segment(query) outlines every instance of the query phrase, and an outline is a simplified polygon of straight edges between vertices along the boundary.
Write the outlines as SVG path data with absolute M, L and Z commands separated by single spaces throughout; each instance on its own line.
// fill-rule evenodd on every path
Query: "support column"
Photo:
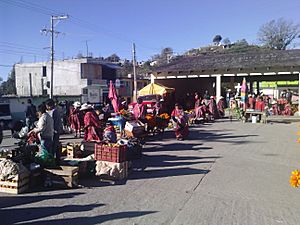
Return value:
M 218 102 L 221 96 L 221 75 L 217 75 L 216 78 L 216 98 L 217 102 Z
M 155 83 L 155 76 L 152 74 L 150 74 L 151 83 Z
M 256 88 L 257 94 L 258 96 L 260 92 L 259 91 L 259 81 L 256 81 Z
M 235 87 L 234 82 L 234 77 L 230 77 L 230 87 L 231 91 L 234 91 Z
M 249 81 L 249 90 L 252 95 L 253 92 L 253 82 L 251 81 Z

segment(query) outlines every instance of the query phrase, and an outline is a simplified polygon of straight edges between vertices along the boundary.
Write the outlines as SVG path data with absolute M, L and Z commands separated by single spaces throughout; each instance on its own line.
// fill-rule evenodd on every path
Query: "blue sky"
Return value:
M 64 35 L 59 35 L 55 40 L 56 59 L 73 57 L 80 53 L 86 56 L 86 40 L 90 51 L 95 57 L 100 56 L 106 57 L 114 53 L 118 54 L 122 58 L 131 58 L 131 50 L 132 42 L 136 42 L 137 56 L 138 61 L 149 59 L 155 54 L 159 53 L 163 47 L 172 47 L 176 53 L 182 53 L 189 49 L 209 45 L 216 34 L 220 34 L 224 38 L 228 37 L 232 42 L 244 38 L 250 43 L 257 44 L 257 32 L 260 26 L 268 21 L 282 17 L 300 24 L 300 18 L 299 14 L 300 0 L 221 0 L 217 1 L 199 0 L 151 0 L 146 1 L 138 0 L 12 0 L 0 0 L 0 77 L 6 80 L 12 64 L 21 61 L 25 62 L 44 61 L 49 59 L 50 36 L 41 35 L 40 30 L 44 28 L 50 28 L 50 14 L 67 14 L 71 17 L 57 24 L 56 30 L 64 32 Z

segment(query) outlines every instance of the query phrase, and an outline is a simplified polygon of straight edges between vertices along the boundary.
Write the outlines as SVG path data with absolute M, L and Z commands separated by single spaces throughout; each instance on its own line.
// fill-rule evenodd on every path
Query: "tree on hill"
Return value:
M 157 61 L 157 65 L 159 65 L 169 63 L 169 62 L 173 55 L 173 49 L 171 47 L 167 47 L 162 49 L 160 54 L 157 54 L 152 57 L 153 62 L 154 61 Z
M 242 40 L 237 40 L 235 43 L 235 45 L 248 46 L 249 45 L 246 39 L 240 39 Z
M 213 42 L 215 45 L 219 45 L 222 39 L 222 36 L 221 35 L 217 35 L 213 38 Z
M 120 57 L 116 54 L 115 53 L 113 54 L 112 55 L 107 57 L 108 58 L 105 58 L 106 61 L 113 62 L 119 62 L 120 61 Z
M 230 45 L 231 43 L 230 39 L 229 38 L 225 38 L 224 40 L 223 38 L 223 44 L 226 45 Z
M 285 50 L 292 42 L 294 40 L 300 35 L 300 26 L 299 24 L 295 24 L 291 21 L 287 21 L 282 18 L 281 18 L 277 20 L 278 21 L 273 20 L 261 26 L 258 33 L 258 40 L 264 45 L 270 48 L 280 50 Z

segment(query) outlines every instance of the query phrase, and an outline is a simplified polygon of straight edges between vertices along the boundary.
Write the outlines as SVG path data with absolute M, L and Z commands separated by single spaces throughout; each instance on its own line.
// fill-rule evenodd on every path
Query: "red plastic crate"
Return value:
M 112 162 L 121 163 L 126 161 L 126 154 L 127 146 L 124 145 L 124 146 L 113 147 L 101 144 L 95 144 L 95 159 L 101 161 L 105 161 Z

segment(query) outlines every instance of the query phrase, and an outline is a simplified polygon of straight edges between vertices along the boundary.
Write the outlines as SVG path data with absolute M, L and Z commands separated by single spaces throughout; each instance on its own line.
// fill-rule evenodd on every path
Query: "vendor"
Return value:
M 183 109 L 177 102 L 175 105 L 175 109 L 172 111 L 171 116 L 174 123 L 174 127 L 176 139 L 179 140 L 183 140 L 188 136 L 189 132 L 188 125 L 188 121 Z
M 141 103 L 143 102 L 141 98 L 138 98 L 137 100 L 137 104 L 134 106 L 133 111 L 134 116 L 136 120 L 140 120 L 141 122 L 145 122 L 146 118 L 147 110 L 147 106 L 144 104 Z
M 116 143 L 117 141 L 117 137 L 116 132 L 114 128 L 113 124 L 110 120 L 107 124 L 106 128 L 104 129 L 103 140 L 109 143 Z
M 101 141 L 102 137 L 101 127 L 101 123 L 99 119 L 93 109 L 91 105 L 87 104 L 83 104 L 80 110 L 83 111 L 84 115 L 84 140 L 87 141 Z
M 78 102 L 74 102 L 73 106 L 70 110 L 70 114 L 69 119 L 71 125 L 71 129 L 75 132 L 75 138 L 77 137 L 81 138 L 81 128 L 82 128 L 84 123 L 83 119 L 83 115 L 84 116 L 82 111 L 80 111 L 81 105 L 81 103 L 77 101 Z
M 38 114 L 39 119 L 37 123 L 37 127 L 30 131 L 27 135 L 29 136 L 33 133 L 35 133 L 39 135 L 41 146 L 41 151 L 45 150 L 49 153 L 54 154 L 53 149 L 53 144 L 54 126 L 54 122 L 52 118 L 46 111 L 46 105 L 42 104 L 38 106 L 37 114 Z

